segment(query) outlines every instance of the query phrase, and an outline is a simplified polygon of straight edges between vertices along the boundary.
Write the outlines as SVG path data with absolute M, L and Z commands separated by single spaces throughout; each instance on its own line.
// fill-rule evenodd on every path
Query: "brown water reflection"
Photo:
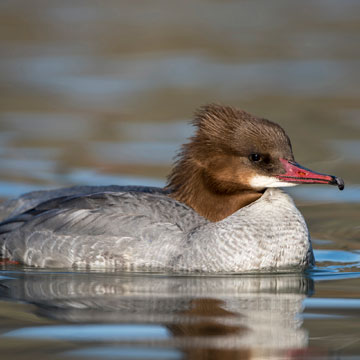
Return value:
M 166 329 L 176 336 L 182 350 L 180 356 L 191 358 L 277 358 L 316 358 L 336 356 L 356 356 L 360 355 L 358 311 L 360 307 L 341 299 L 357 300 L 359 258 L 360 148 L 360 1 L 311 0 L 304 2 L 289 0 L 249 0 L 235 1 L 197 0 L 176 2 L 171 0 L 104 1 L 92 0 L 2 0 L 0 7 L 0 197 L 5 199 L 33 189 L 78 184 L 163 184 L 177 148 L 192 132 L 187 124 L 195 108 L 210 101 L 231 104 L 280 123 L 290 135 L 297 160 L 304 165 L 324 173 L 332 173 L 345 178 L 346 188 L 342 193 L 331 187 L 299 187 L 292 192 L 307 220 L 318 252 L 319 278 L 314 297 L 305 300 L 305 313 L 301 304 L 309 293 L 290 291 L 296 304 L 290 317 L 281 323 L 287 305 L 250 324 L 243 320 L 259 313 L 264 294 L 254 294 L 250 304 L 258 302 L 258 310 L 250 312 L 228 306 L 228 300 L 208 293 L 194 298 L 192 293 L 183 292 L 185 307 L 172 303 L 176 316 L 189 322 L 166 322 Z M 136 322 L 135 303 L 125 312 L 117 308 L 97 307 L 96 302 L 87 309 L 92 297 L 86 292 L 77 306 L 84 309 L 71 311 L 69 289 L 61 287 L 62 300 L 56 305 L 25 297 L 26 283 L 36 284 L 36 276 L 14 283 L 12 302 L 17 299 L 35 303 L 35 307 L 8 302 L 0 303 L 1 332 L 48 324 L 88 323 L 89 319 L 107 323 L 126 319 L 129 324 Z M 37 359 L 45 359 L 55 352 L 69 351 L 68 358 L 77 358 L 75 351 L 84 348 L 70 342 L 7 339 L 0 341 L 1 358 L 26 359 L 30 347 Z M 244 341 L 241 346 L 225 349 L 226 339 L 250 339 L 251 334 L 258 334 L 256 341 L 270 341 L 268 334 L 249 331 L 256 322 L 264 321 L 275 321 L 278 339 L 302 339 L 287 352 L 279 349 L 270 354 L 263 347 Z M 203 332 L 216 334 L 202 340 L 210 344 L 221 333 L 221 347 L 206 347 L 196 342 Z M 160 309 L 149 307 L 140 321 L 154 321 L 148 317 Z M 140 305 L 150 304 L 153 297 L 141 292 Z M 126 356 L 111 342 L 105 345 L 116 350 L 107 356 Z M 155 353 L 154 357 L 175 358 L 179 353 Z M 105 287 L 105 300 L 109 291 L 121 287 L 118 283 Z M 295 323 L 298 315 L 304 317 L 303 325 Z M 201 318 L 195 327 L 190 318 Z M 322 305 L 318 307 L 313 299 L 320 299 Z M 268 295 L 277 301 L 275 291 Z M 327 306 L 329 300 L 339 301 Z M 218 315 L 208 317 L 207 312 Z

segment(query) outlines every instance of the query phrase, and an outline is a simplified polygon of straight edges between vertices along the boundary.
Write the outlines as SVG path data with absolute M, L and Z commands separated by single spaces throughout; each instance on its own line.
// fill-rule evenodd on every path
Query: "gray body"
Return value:
M 65 189 L 61 194 L 61 198 L 51 199 L 54 195 L 43 193 L 41 200 L 33 198 L 31 203 L 35 208 L 24 213 L 16 215 L 30 207 L 28 203 L 20 205 L 13 203 L 11 211 L 13 217 L 0 224 L 0 244 L 3 257 L 37 267 L 51 267 L 100 268 L 136 271 L 175 271 L 221 273 L 298 269 L 303 269 L 314 262 L 310 238 L 305 221 L 290 197 L 279 189 L 267 189 L 261 198 L 221 221 L 211 223 L 184 204 L 169 197 L 162 189 L 150 188 L 126 188 L 117 187 L 104 189 L 112 191 L 95 192 L 100 189 L 87 188 L 79 196 L 69 196 Z M 38 203 L 48 199 L 45 203 Z

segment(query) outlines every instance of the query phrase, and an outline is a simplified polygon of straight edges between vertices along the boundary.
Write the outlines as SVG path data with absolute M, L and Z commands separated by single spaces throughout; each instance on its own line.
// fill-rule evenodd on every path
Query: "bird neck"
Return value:
M 206 181 L 204 173 L 202 168 L 196 167 L 192 164 L 184 163 L 179 162 L 169 177 L 169 182 L 166 188 L 170 190 L 170 196 L 175 199 L 186 204 L 202 216 L 213 222 L 219 221 L 229 216 L 241 208 L 255 201 L 261 197 L 263 193 L 250 189 L 240 188 L 230 193 L 219 191 L 213 183 Z

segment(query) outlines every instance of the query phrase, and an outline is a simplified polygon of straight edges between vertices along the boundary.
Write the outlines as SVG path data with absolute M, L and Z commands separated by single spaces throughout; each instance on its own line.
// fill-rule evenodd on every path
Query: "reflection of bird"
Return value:
M 202 318 L 200 319 L 202 320 L 194 324 L 182 324 L 182 323 L 171 326 L 171 329 L 174 335 L 179 336 L 222 336 L 234 334 L 238 334 L 243 331 L 246 331 L 246 328 L 241 328 L 237 326 L 226 325 L 217 323 L 215 317 L 223 318 L 236 316 L 236 314 L 223 308 L 224 302 L 216 299 L 208 298 L 193 299 L 189 304 L 189 309 L 181 313 L 185 316 Z
M 229 107 L 210 105 L 200 110 L 195 119 L 196 133 L 189 143 L 184 145 L 179 158 L 169 178 L 167 189 L 141 188 L 91 188 L 75 189 L 80 192 L 73 196 L 74 189 L 30 195 L 19 201 L 30 199 L 31 204 L 38 203 L 34 208 L 9 218 L 0 224 L 1 239 L 4 256 L 30 265 L 52 267 L 94 267 L 152 271 L 157 270 L 219 272 L 239 272 L 291 268 L 303 268 L 314 262 L 307 228 L 303 218 L 288 196 L 276 188 L 301 183 L 320 183 L 337 184 L 342 190 L 344 181 L 336 177 L 313 172 L 295 163 L 289 138 L 279 125 Z
M 301 349 L 307 345 L 307 334 L 301 327 L 301 321 L 298 314 L 302 309 L 302 301 L 312 290 L 312 281 L 301 274 L 261 276 L 186 277 L 150 275 L 102 274 L 61 273 L 57 274 L 28 273 L 2 282 L 4 286 L 1 295 L 13 300 L 34 303 L 37 314 L 60 322 L 81 323 L 94 323 L 132 324 L 161 326 L 169 331 L 170 338 L 160 340 L 162 345 L 177 347 L 191 359 L 204 358 L 222 359 L 247 357 L 251 354 L 277 354 L 293 349 Z M 157 344 L 152 340 L 143 338 L 137 345 Z
M 239 324 L 227 324 L 223 321 L 219 321 L 219 319 L 241 316 L 240 314 L 228 311 L 222 307 L 226 304 L 222 301 L 216 299 L 206 298 L 199 298 L 190 302 L 189 309 L 181 313 L 187 317 L 193 317 L 199 319 L 194 323 L 184 322 L 176 323 L 168 326 L 174 337 L 183 337 L 195 339 L 207 337 L 211 342 L 211 338 L 231 336 L 238 338 L 251 329 Z M 192 360 L 203 359 L 249 359 L 251 351 L 248 349 L 220 349 L 203 346 L 186 348 L 183 350 L 186 355 L 186 359 Z

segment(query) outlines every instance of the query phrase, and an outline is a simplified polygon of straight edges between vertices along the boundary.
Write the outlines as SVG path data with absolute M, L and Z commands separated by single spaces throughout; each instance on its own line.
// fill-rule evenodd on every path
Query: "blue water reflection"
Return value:
M 85 325 L 72 325 L 52 326 L 30 327 L 19 329 L 5 333 L 1 336 L 10 338 L 39 339 L 52 339 L 74 341 L 98 342 L 103 341 L 121 341 L 162 339 L 163 340 L 168 339 L 170 335 L 168 330 L 164 326 L 150 325 L 143 325 L 119 324 L 115 325 L 111 324 L 87 324 Z
M 40 90 L 50 88 L 59 95 L 78 97 L 98 102 L 103 101 L 115 100 L 118 96 L 128 96 L 137 92 L 152 91 L 166 87 L 197 87 L 216 86 L 219 92 L 236 91 L 238 95 L 248 96 L 272 92 L 275 82 L 277 94 L 314 96 L 320 93 L 327 96 L 333 96 L 338 94 L 338 88 L 343 87 L 342 96 L 360 96 L 356 69 L 358 65 L 357 61 L 347 60 L 316 59 L 310 60 L 266 60 L 259 62 L 254 61 L 232 64 L 214 62 L 213 59 L 201 54 L 186 54 L 170 52 L 171 53 L 147 53 L 138 58 L 118 57 L 111 59 L 105 58 L 101 59 L 103 71 L 107 74 L 86 75 L 86 68 L 93 70 L 96 66 L 96 58 L 91 61 L 88 57 L 74 56 L 70 55 L 62 57 L 30 57 L 23 59 L 3 59 L 0 65 L 11 77 L 11 81 L 21 81 Z M 75 71 L 84 75 L 78 76 L 68 75 Z M 279 74 L 283 74 L 280 81 Z
M 326 309 L 330 308 L 345 309 L 360 309 L 360 299 L 335 298 L 331 299 L 327 298 L 308 298 L 304 300 L 304 305 L 306 309 Z
M 326 262 L 342 263 L 341 265 L 343 266 L 347 264 L 349 265 L 356 264 L 360 265 L 360 251 L 351 251 L 331 250 L 317 250 L 315 251 L 316 261 L 319 262 L 323 262 L 328 261 Z

